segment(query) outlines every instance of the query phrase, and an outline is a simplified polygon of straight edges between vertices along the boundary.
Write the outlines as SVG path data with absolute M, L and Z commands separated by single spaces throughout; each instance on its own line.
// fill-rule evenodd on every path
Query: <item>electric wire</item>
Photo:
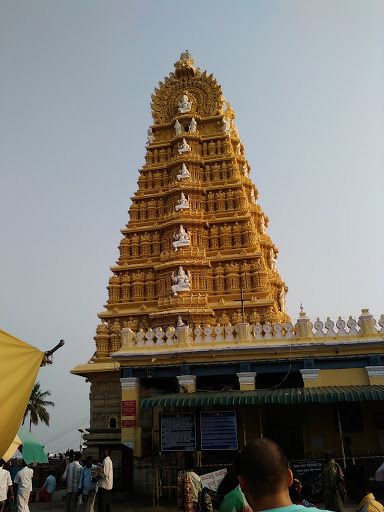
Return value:
M 74 423 L 63 433 L 45 442 L 46 445 L 51 443 L 57 440 L 71 432 L 79 426 L 83 425 L 89 421 L 89 416 L 85 416 L 87 417 L 82 418 Z

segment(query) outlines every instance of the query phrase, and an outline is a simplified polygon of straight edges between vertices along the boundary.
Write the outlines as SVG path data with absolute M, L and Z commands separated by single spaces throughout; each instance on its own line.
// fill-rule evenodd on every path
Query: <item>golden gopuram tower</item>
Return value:
M 132 198 L 129 222 L 123 230 L 119 259 L 113 267 L 108 287 L 109 297 L 95 336 L 96 352 L 88 363 L 77 365 L 71 372 L 90 381 L 90 426 L 86 435 L 87 453 L 99 461 L 105 446 L 109 448 L 114 467 L 114 487 L 154 496 L 154 504 L 159 504 L 159 497 L 177 487 L 177 471 L 184 467 L 186 451 L 193 451 L 201 473 L 230 466 L 231 454 L 242 448 L 247 439 L 264 436 L 276 440 L 290 457 L 321 458 L 322 449 L 343 450 L 343 432 L 359 432 L 362 454 L 381 448 L 383 425 L 374 418 L 384 417 L 384 363 L 383 358 L 384 314 L 377 323 L 367 309 L 363 309 L 358 321 L 353 318 L 310 322 L 302 306 L 296 324 L 291 323 L 286 310 L 287 287 L 276 270 L 277 249 L 268 235 L 268 219 L 258 202 L 258 192 L 250 177 L 250 170 L 235 122 L 235 115 L 213 76 L 196 68 L 189 52 L 184 52 L 175 66 L 175 71 L 160 84 L 152 97 L 153 124 L 148 130 L 145 164 L 139 172 L 138 189 Z M 361 417 L 359 430 L 350 430 L 349 419 Z M 227 445 L 229 430 L 234 443 Z
M 235 113 L 223 96 L 221 88 L 213 77 L 195 67 L 190 54 L 186 51 L 175 65 L 175 71 L 160 84 L 152 96 L 152 114 L 154 123 L 148 130 L 145 164 L 139 172 L 138 187 L 129 210 L 130 220 L 122 232 L 124 236 L 120 245 L 120 258 L 111 269 L 113 273 L 108 285 L 109 297 L 106 311 L 98 315 L 116 333 L 126 326 L 133 330 L 172 326 L 182 322 L 192 327 L 235 324 L 245 321 L 251 323 L 284 323 L 289 320 L 286 310 L 286 294 L 288 289 L 278 273 L 276 265 L 277 249 L 267 233 L 268 219 L 258 202 L 258 192 L 250 177 L 250 168 L 235 122 Z M 97 357 L 104 357 L 119 349 L 119 338 L 112 335 L 101 323 L 96 337 Z M 240 302 L 242 289 L 244 302 Z M 244 321 L 241 315 L 244 304 Z

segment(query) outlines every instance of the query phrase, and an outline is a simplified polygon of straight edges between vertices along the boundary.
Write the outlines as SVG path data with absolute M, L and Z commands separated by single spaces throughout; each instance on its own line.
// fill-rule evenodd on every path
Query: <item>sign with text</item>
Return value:
M 196 451 L 196 434 L 195 413 L 163 413 L 161 416 L 161 451 Z
M 223 469 L 210 473 L 203 475 L 200 477 L 202 485 L 202 488 L 206 487 L 214 491 L 216 491 L 227 472 L 227 468 L 223 468 Z
M 201 426 L 201 450 L 238 450 L 237 435 L 237 427 L 236 412 L 220 412 L 200 412 Z
M 136 400 L 130 400 L 126 401 L 122 401 L 122 416 L 135 416 L 136 414 Z
M 136 427 L 136 419 L 132 419 L 128 420 L 122 420 L 122 428 L 129 428 Z
M 325 461 L 319 459 L 299 460 L 291 462 L 291 468 L 294 473 L 300 476 L 310 473 L 320 473 L 323 465 Z

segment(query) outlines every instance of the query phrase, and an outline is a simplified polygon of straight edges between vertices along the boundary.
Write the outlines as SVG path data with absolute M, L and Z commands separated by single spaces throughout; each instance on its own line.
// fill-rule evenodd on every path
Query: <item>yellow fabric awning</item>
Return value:
M 12 458 L 15 453 L 18 449 L 21 444 L 22 446 L 22 442 L 18 435 L 16 433 L 16 435 L 10 446 L 3 456 L 2 457 L 5 462 L 9 462 L 7 461 Z
M 0 396 L 0 459 L 7 452 L 15 438 L 23 418 L 28 402 L 39 368 L 44 356 L 43 352 L 3 331 L 0 330 L 0 373 L 1 377 Z

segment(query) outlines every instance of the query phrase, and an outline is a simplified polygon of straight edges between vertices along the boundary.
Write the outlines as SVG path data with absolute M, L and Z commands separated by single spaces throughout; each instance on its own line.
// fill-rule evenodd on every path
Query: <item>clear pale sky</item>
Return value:
M 144 163 L 146 131 L 151 122 L 150 97 L 156 84 L 171 72 L 182 51 L 189 50 L 200 68 L 214 74 L 237 115 L 237 123 L 261 205 L 270 220 L 269 234 L 280 251 L 276 265 L 289 288 L 287 309 L 295 322 L 301 301 L 311 319 L 358 317 L 362 308 L 368 306 L 377 319 L 384 311 L 383 242 L 384 86 L 384 3 L 380 0 L 283 0 L 221 1 L 37 0 L 3 0 L 0 4 L 0 81 L 1 248 L 1 328 L 46 351 L 63 338 L 67 341 L 52 366 L 39 370 L 41 387 L 52 391 L 51 427 L 32 430 L 51 453 L 79 447 L 80 437 L 77 429 L 89 426 L 89 383 L 68 373 L 77 364 L 86 362 L 93 354 L 97 314 L 106 302 L 110 267 L 117 260 L 120 231 L 129 220 L 130 199 L 137 187 L 138 170 Z

